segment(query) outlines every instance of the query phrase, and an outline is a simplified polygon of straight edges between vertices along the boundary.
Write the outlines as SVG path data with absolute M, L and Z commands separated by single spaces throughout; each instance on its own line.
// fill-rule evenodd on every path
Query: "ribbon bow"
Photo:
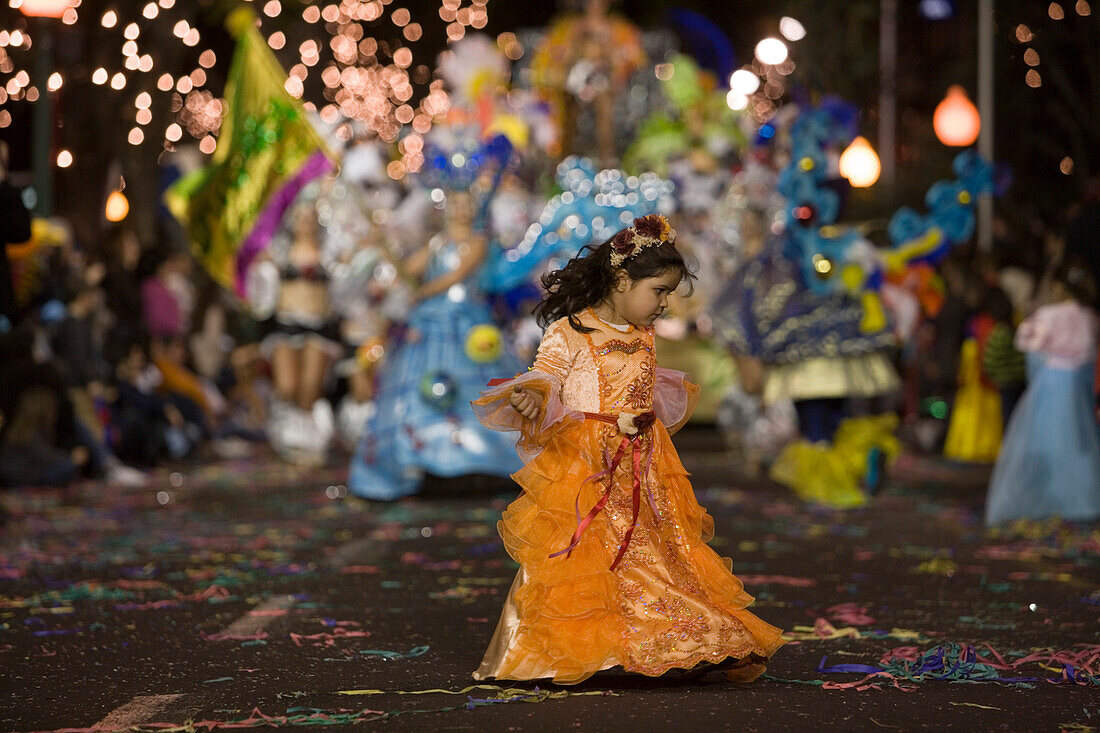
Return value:
M 596 413 L 583 413 L 586 418 L 616 425 L 624 435 L 614 456 L 607 460 L 608 468 L 589 477 L 583 483 L 607 477 L 607 486 L 602 496 L 582 520 L 579 514 L 579 506 L 575 509 L 579 523 L 567 547 L 551 554 L 551 558 L 570 554 L 577 545 L 584 532 L 606 505 L 614 487 L 614 475 L 628 448 L 632 448 L 632 521 L 622 540 L 617 554 L 609 570 L 614 571 L 625 555 L 638 521 L 641 499 L 641 475 L 648 476 L 652 450 L 648 451 L 644 475 L 641 468 L 643 434 L 657 421 L 653 410 L 637 415 L 622 412 L 618 417 Z M 651 495 L 647 490 L 647 498 L 655 517 L 661 516 Z

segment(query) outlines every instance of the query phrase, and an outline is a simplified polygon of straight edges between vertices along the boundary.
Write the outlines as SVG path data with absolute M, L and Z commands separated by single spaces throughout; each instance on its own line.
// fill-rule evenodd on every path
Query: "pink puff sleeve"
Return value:
M 670 434 L 675 433 L 685 424 L 693 412 L 698 402 L 701 390 L 699 386 L 691 381 L 684 372 L 658 367 L 655 376 L 653 407 L 657 417 Z
M 1094 357 L 1097 349 L 1097 317 L 1092 311 L 1072 301 L 1042 306 L 1020 325 L 1016 334 L 1016 345 L 1021 351 L 1039 352 L 1045 355 L 1050 367 L 1074 370 Z
M 574 357 L 563 327 L 563 321 L 558 321 L 548 328 L 539 347 L 535 362 L 528 372 L 483 391 L 480 398 L 470 403 L 481 424 L 496 431 L 518 431 L 517 453 L 524 462 L 528 462 L 540 453 L 549 436 L 567 424 L 584 418 L 580 413 L 566 408 L 561 401 L 561 387 L 572 366 Z M 527 420 L 511 406 L 510 397 L 517 386 L 541 398 L 542 408 L 536 420 Z

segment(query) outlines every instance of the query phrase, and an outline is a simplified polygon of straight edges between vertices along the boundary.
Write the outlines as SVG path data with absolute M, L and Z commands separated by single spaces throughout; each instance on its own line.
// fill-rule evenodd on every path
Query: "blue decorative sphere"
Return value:
M 441 411 L 447 411 L 454 403 L 457 396 L 457 386 L 453 378 L 441 370 L 425 373 L 420 383 L 419 388 L 421 398 L 429 405 Z

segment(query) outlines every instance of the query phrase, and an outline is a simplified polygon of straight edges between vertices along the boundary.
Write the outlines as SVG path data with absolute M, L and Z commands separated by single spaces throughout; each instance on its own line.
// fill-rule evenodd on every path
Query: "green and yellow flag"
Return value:
M 244 277 L 251 262 L 266 247 L 288 207 L 306 184 L 334 168 L 329 151 L 307 118 L 302 104 L 285 91 L 286 74 L 257 29 L 255 14 L 243 7 L 229 15 L 225 24 L 238 40 L 225 90 L 226 109 L 217 146 L 210 165 L 177 181 L 164 195 L 169 210 L 189 228 L 195 252 L 217 282 L 244 296 Z

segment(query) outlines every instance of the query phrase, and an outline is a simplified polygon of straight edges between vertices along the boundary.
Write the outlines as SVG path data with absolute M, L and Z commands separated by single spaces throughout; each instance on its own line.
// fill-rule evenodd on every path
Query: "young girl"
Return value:
M 993 472 L 984 514 L 987 526 L 1021 518 L 1039 519 L 1054 516 L 1070 520 L 1092 520 L 1100 518 L 1100 430 L 1093 412 L 1093 378 L 1097 348 L 1098 326 L 1096 314 L 1084 304 L 1094 302 L 1096 289 L 1087 270 L 1077 263 L 1061 266 L 1051 285 L 1052 303 L 1041 307 L 1018 327 L 1016 346 L 1027 355 L 1028 386 L 1012 414 L 1000 454 Z
M 521 564 L 487 653 L 474 678 L 522 680 L 552 677 L 556 683 L 575 683 L 614 665 L 655 677 L 673 668 L 725 667 L 731 680 L 750 681 L 763 672 L 765 662 L 781 644 L 780 631 L 746 610 L 753 600 L 730 570 L 732 565 L 704 544 L 713 536 L 713 521 L 699 505 L 668 435 L 686 423 L 700 392 L 682 373 L 656 367 L 652 323 L 667 308 L 669 295 L 689 272 L 675 245 L 675 234 L 664 217 L 654 215 L 634 220 L 634 225 L 542 278 L 548 295 L 535 311 L 542 324 L 549 323 L 531 371 L 485 392 L 472 406 L 488 427 L 521 432 L 517 448 L 526 465 L 513 475 L 525 492 L 506 509 L 498 528 L 509 554 Z

